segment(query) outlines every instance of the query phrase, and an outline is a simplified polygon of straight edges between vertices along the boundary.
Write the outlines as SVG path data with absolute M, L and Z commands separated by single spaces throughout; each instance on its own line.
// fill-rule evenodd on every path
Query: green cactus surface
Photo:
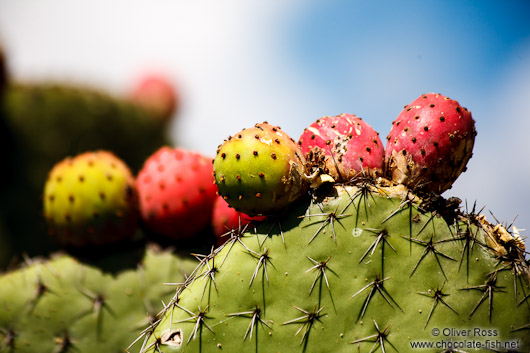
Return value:
M 249 215 L 271 214 L 279 211 L 304 194 L 306 189 L 303 179 L 305 160 L 298 145 L 284 132 L 278 128 L 265 122 L 249 129 L 245 129 L 227 140 L 218 150 L 214 160 L 215 180 L 219 190 L 219 194 L 227 201 L 230 206 Z
M 30 261 L 27 267 L 4 274 L 0 278 L 0 352 L 80 352 L 124 352 L 127 347 L 163 306 L 162 301 L 169 301 L 175 292 L 175 285 L 161 285 L 166 279 L 171 278 L 178 282 L 184 281 L 184 273 L 189 273 L 196 265 L 196 260 L 178 257 L 168 252 L 149 248 L 138 268 L 126 270 L 116 273 L 108 273 L 97 267 L 84 264 L 67 255 L 58 255 L 46 261 Z
M 248 227 L 244 232 L 233 235 L 227 243 L 205 256 L 185 285 L 166 306 L 158 321 L 146 330 L 141 352 L 289 352 L 415 352 L 414 345 L 424 345 L 420 352 L 485 352 L 530 351 L 530 276 L 522 242 L 501 225 L 493 226 L 472 210 L 460 210 L 453 201 L 434 197 L 421 199 L 402 187 L 382 187 L 361 183 L 356 186 L 337 186 L 324 196 L 315 197 L 306 203 L 301 202 L 280 217 Z

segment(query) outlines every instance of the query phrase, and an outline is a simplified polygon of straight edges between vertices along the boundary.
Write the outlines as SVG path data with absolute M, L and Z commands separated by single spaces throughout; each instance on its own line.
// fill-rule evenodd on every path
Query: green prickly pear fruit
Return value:
M 306 161 L 298 145 L 284 132 L 280 128 L 266 123 L 256 124 L 253 128 L 245 129 L 226 140 L 219 148 L 213 162 L 215 181 L 217 185 L 219 195 L 223 197 L 229 205 L 239 211 L 252 216 L 257 215 L 270 214 L 280 211 L 304 194 L 307 189 L 304 177 Z
M 110 152 L 104 151 L 82 153 L 73 158 L 67 158 L 55 165 L 50 172 L 44 188 L 44 215 L 49 226 L 50 234 L 62 244 L 68 246 L 98 245 L 111 243 L 132 236 L 138 225 L 138 218 L 137 195 L 134 177 L 126 164 Z
M 161 285 L 168 277 L 177 282 L 183 282 L 185 278 L 184 274 L 189 274 L 196 265 L 197 261 L 188 257 L 180 257 L 166 251 L 162 251 L 149 247 L 136 269 L 121 269 L 116 272 L 108 272 L 97 266 L 84 264 L 69 255 L 57 254 L 48 260 L 29 260 L 27 267 L 0 275 L 0 352 L 12 353 L 59 352 L 65 353 L 124 352 L 129 344 L 138 336 L 145 325 L 149 324 L 163 306 L 161 301 L 169 301 L 175 292 L 176 285 Z
M 472 352 L 479 345 L 479 351 L 526 352 L 530 351 L 530 274 L 522 241 L 501 225 L 492 225 L 473 211 L 461 211 L 458 202 L 441 198 L 421 199 L 402 186 L 386 187 L 366 183 L 355 186 L 340 185 L 306 204 L 271 222 L 261 222 L 250 231 L 234 235 L 227 243 L 205 256 L 193 274 L 167 305 L 158 321 L 147 329 L 141 353 L 216 352 L 304 352 L 308 353 L 385 352 L 412 352 L 421 347 L 423 352 Z

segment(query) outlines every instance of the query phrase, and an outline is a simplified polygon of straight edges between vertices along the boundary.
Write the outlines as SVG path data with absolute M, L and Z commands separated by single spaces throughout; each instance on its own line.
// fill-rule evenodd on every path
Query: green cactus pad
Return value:
M 137 220 L 138 216 L 136 190 L 134 178 L 128 167 L 118 158 L 109 152 L 102 151 L 84 153 L 72 158 L 68 158 L 60 162 L 51 170 L 44 189 L 44 215 L 50 227 L 50 233 L 63 244 L 77 246 L 111 243 L 132 236 L 137 227 Z
M 175 285 L 165 286 L 161 284 L 169 277 L 180 283 L 184 280 L 184 273 L 189 273 L 196 265 L 196 261 L 186 258 L 180 258 L 170 253 L 149 248 L 137 270 L 125 270 L 115 275 L 101 271 L 99 268 L 83 264 L 68 255 L 58 255 L 47 261 L 33 261 L 25 268 L 2 275 L 0 279 L 0 352 L 65 352 L 123 352 L 162 307 L 162 301 L 169 301 L 175 291 Z
M 219 193 L 228 203 L 231 207 L 250 215 L 257 215 L 273 213 L 284 208 L 302 195 L 307 190 L 303 179 L 305 160 L 298 145 L 283 131 L 267 123 L 261 123 L 252 128 L 243 130 L 227 140 L 218 150 L 214 162 L 215 181 L 219 189 Z
M 471 211 L 466 215 L 440 200 L 421 200 L 402 187 L 389 188 L 361 185 L 357 187 L 338 186 L 326 197 L 321 197 L 281 218 L 251 227 L 205 257 L 185 286 L 167 305 L 158 322 L 148 329 L 141 352 L 316 352 L 414 352 L 414 344 L 433 344 L 433 348 L 424 348 L 421 352 L 449 352 L 451 345 L 463 352 L 487 351 L 462 348 L 462 344 L 500 344 L 527 352 L 530 348 L 530 276 L 521 241 L 501 226 L 494 227 Z

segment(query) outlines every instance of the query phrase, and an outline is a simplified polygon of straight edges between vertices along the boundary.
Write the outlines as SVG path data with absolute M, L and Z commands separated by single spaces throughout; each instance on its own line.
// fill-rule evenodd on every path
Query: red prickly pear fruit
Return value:
M 127 165 L 112 153 L 105 151 L 83 153 L 72 158 L 67 158 L 55 165 L 49 173 L 44 189 L 43 201 L 44 205 L 44 215 L 49 227 L 50 233 L 60 244 L 71 247 L 78 247 L 109 244 L 132 236 L 138 227 L 138 210 L 136 189 L 134 177 Z
M 137 181 L 141 216 L 146 227 L 155 233 L 174 239 L 184 239 L 193 237 L 209 225 L 214 202 L 216 198 L 216 187 L 214 183 L 211 159 L 198 153 L 178 148 L 162 147 L 147 159 L 137 177 Z
M 385 154 L 385 163 L 387 176 L 394 182 L 398 184 L 403 184 L 413 189 L 417 189 L 440 194 L 449 189 L 460 174 L 466 170 L 466 165 L 472 155 L 472 151 L 476 134 L 475 123 L 470 112 L 456 101 L 439 94 L 429 93 L 421 96 L 405 107 L 393 123 L 388 139 Z
M 132 101 L 150 112 L 163 123 L 167 123 L 176 112 L 178 108 L 178 93 L 175 88 L 166 77 L 162 75 L 150 74 L 140 79 L 133 88 L 133 89 L 130 95 Z
M 229 206 L 227 202 L 220 196 L 218 196 L 214 204 L 211 225 L 218 244 L 220 245 L 230 237 L 223 237 L 232 230 L 236 230 L 243 227 L 253 221 L 260 221 L 265 219 L 267 217 L 257 216 L 252 217 L 240 212 Z
M 367 123 L 357 116 L 349 114 L 342 114 L 337 116 L 320 118 L 304 130 L 298 142 L 307 161 L 308 170 L 313 171 L 317 168 L 330 175 L 338 182 L 346 182 L 361 173 L 369 174 L 375 177 L 381 176 L 383 172 L 384 148 L 377 132 Z

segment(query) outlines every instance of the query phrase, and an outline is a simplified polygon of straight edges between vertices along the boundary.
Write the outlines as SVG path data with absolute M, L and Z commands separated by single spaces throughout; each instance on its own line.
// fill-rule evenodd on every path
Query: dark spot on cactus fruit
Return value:
M 454 140 L 455 136 L 454 134 L 449 134 L 449 136 L 450 140 Z
M 278 144 L 280 144 L 280 141 L 277 137 L 274 141 Z
M 166 187 L 164 183 L 162 181 L 159 185 L 159 189 L 161 190 L 165 190 Z
M 414 143 L 416 143 L 416 138 L 414 137 L 412 137 L 411 141 Z
M 337 125 L 333 124 L 332 123 L 331 128 L 335 129 L 333 128 L 336 128 L 336 126 Z
M 272 127 L 272 131 L 277 132 L 278 131 L 278 127 Z
M 68 199 L 70 203 L 74 203 L 75 199 L 76 198 L 72 195 L 70 195 L 69 194 Z
M 100 199 L 104 201 L 106 198 L 106 194 L 104 192 L 100 192 L 99 195 Z
M 298 141 L 298 145 L 302 146 L 300 145 L 302 145 L 302 141 Z
M 414 118 L 415 119 L 417 120 L 421 117 L 419 115 L 415 115 Z
M 375 145 L 378 145 L 378 140 L 376 139 L 374 139 L 372 140 Z
M 431 102 L 430 106 L 431 108 L 435 107 L 435 104 L 432 104 Z
M 445 121 L 445 117 L 442 115 L 443 116 L 439 116 L 441 117 L 439 118 L 441 122 L 444 122 Z
M 277 155 L 274 153 L 272 153 L 271 156 L 272 159 L 275 160 L 277 159 Z
M 364 161 L 362 157 L 359 157 L 360 162 L 362 163 Z
M 436 148 L 438 146 L 438 142 L 436 141 L 434 141 L 433 144 Z
M 93 167 L 94 165 L 94 161 L 92 160 L 88 160 L 87 164 L 88 164 L 89 167 Z
M 57 176 L 56 178 L 56 182 L 60 182 L 59 183 L 62 181 L 62 177 L 61 176 Z
M 260 198 L 261 197 L 261 193 L 256 193 L 255 197 L 256 195 L 256 198 Z
M 224 160 L 226 157 L 226 153 L 222 153 L 221 156 Z
M 199 193 L 204 194 L 206 191 L 206 189 L 202 186 L 201 185 L 198 189 Z
M 460 107 L 456 107 L 456 111 L 459 113 L 461 113 L 461 108 Z
M 240 134 L 238 134 L 237 138 L 241 139 L 242 137 L 242 135 Z
M 225 178 L 226 177 L 222 176 L 221 175 L 220 180 L 222 183 L 225 183 Z
M 389 140 L 391 139 L 391 136 L 389 135 L 387 135 L 386 139 Z
M 253 151 L 253 155 L 256 156 L 258 155 L 258 151 L 254 150 L 256 151 Z
M 409 105 L 404 105 L 404 109 L 406 109 L 408 106 Z
M 168 330 L 162 333 L 160 337 L 160 344 L 179 347 L 182 345 L 183 341 L 183 335 L 181 330 L 179 329 L 174 329 L 172 330 Z
M 265 174 L 264 176 L 264 173 L 260 172 L 259 175 L 260 178 L 264 178 Z
M 424 131 L 428 131 L 429 130 L 428 126 L 424 126 Z
M 404 148 L 402 151 L 403 156 L 404 155 L 408 154 L 407 153 L 407 152 Z
M 407 108 L 406 111 L 410 111 L 411 109 L 412 108 Z
M 71 215 L 69 214 L 65 214 L 65 220 L 68 222 L 72 221 L 71 220 Z
M 83 175 L 79 175 L 78 178 L 79 182 L 84 182 L 85 181 L 85 177 Z
M 370 153 L 371 152 L 371 148 L 370 147 L 366 147 L 366 151 Z
M 330 145 L 331 144 L 331 140 L 327 140 L 326 143 L 326 145 Z
M 55 196 L 53 195 L 49 195 L 48 198 L 49 201 L 52 202 L 55 200 Z
M 314 135 L 316 134 L 312 134 L 311 137 L 312 140 L 314 140 L 316 136 Z
M 235 156 L 238 161 L 240 158 L 240 154 L 236 154 Z
M 117 167 L 116 163 L 115 162 L 111 162 L 110 166 L 111 166 L 112 169 L 116 169 Z
M 189 204 L 189 200 L 185 198 L 184 197 L 181 201 L 181 203 L 185 206 Z
M 241 182 L 241 176 L 240 175 L 236 175 L 236 178 L 238 182 Z
M 423 149 L 420 149 L 420 153 L 421 155 L 425 155 L 426 151 L 425 153 L 425 149 L 421 148 Z
M 112 181 L 113 180 L 113 176 L 111 174 L 107 174 L 106 177 L 108 181 Z
M 162 205 L 162 207 L 164 211 L 168 211 L 169 210 L 169 206 L 165 201 Z
M 257 133 L 254 137 L 256 138 L 254 139 L 258 139 L 259 141 L 260 137 Z
M 406 127 L 402 130 L 405 132 L 406 132 L 410 129 L 407 127 Z
M 175 178 L 174 178 L 177 183 L 181 183 L 183 180 L 181 175 L 175 175 Z

